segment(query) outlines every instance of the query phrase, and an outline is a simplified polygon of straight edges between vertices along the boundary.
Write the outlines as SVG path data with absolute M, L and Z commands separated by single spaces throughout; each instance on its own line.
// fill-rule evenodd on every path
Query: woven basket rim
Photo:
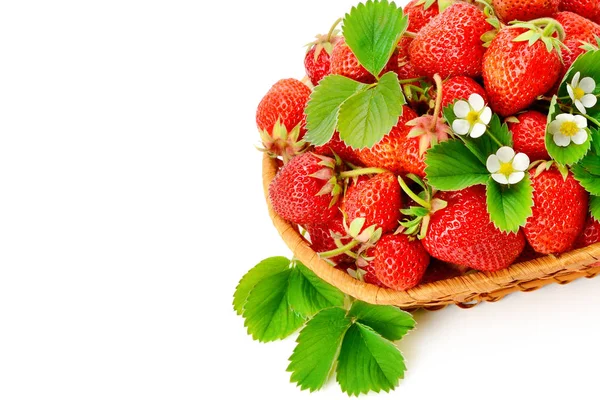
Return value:
M 551 255 L 516 264 L 506 269 L 494 272 L 475 272 L 457 277 L 420 285 L 406 291 L 399 291 L 383 288 L 357 280 L 342 271 L 336 269 L 322 259 L 310 247 L 294 226 L 277 215 L 271 206 L 268 194 L 268 188 L 278 169 L 276 160 L 264 153 L 263 158 L 263 188 L 269 214 L 274 225 L 282 238 L 295 257 L 322 279 L 338 288 L 350 296 L 369 303 L 393 305 L 406 309 L 422 308 L 438 309 L 450 304 L 456 304 L 464 308 L 468 308 L 482 301 L 497 301 L 509 293 L 516 291 L 532 291 L 551 283 L 564 284 L 581 277 L 593 277 L 600 274 L 600 243 L 585 248 L 572 251 L 556 256 Z

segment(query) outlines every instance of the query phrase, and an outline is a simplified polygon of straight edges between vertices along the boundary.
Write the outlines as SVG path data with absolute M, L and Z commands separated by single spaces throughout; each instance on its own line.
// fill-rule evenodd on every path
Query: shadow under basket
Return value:
M 429 310 L 439 310 L 450 304 L 455 304 L 462 308 L 470 308 L 483 301 L 496 302 L 508 294 L 517 291 L 527 292 L 534 291 L 548 284 L 557 283 L 563 285 L 581 277 L 592 278 L 600 274 L 600 243 L 581 249 L 565 253 L 558 256 L 545 256 L 529 261 L 515 264 L 508 268 L 497 272 L 476 272 L 453 278 L 420 285 L 406 291 L 399 291 L 383 288 L 362 282 L 341 271 L 334 268 L 310 248 L 309 244 L 299 233 L 295 226 L 284 220 L 275 213 L 270 203 L 268 195 L 268 187 L 277 172 L 278 166 L 276 160 L 265 154 L 263 158 L 263 187 L 270 217 L 282 238 L 294 255 L 299 260 L 323 280 L 333 285 L 345 293 L 357 299 L 373 304 L 394 305 L 406 310 L 421 308 Z

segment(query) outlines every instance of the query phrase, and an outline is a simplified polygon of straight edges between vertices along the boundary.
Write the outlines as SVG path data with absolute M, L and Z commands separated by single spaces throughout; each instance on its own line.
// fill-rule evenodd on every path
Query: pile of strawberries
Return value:
M 397 123 L 384 138 L 370 148 L 351 148 L 336 133 L 328 143 L 317 147 L 303 140 L 307 132 L 305 110 L 314 89 L 325 76 L 337 74 L 369 85 L 377 80 L 363 67 L 334 26 L 328 34 L 317 37 L 304 58 L 307 76 L 304 80 L 284 79 L 273 85 L 258 106 L 256 119 L 265 151 L 281 160 L 279 170 L 269 187 L 270 201 L 276 213 L 302 230 L 314 250 L 333 265 L 368 283 L 404 291 L 421 283 L 459 275 L 468 270 L 495 271 L 547 254 L 558 254 L 600 242 L 600 223 L 589 215 L 589 195 L 568 169 L 551 162 L 545 143 L 548 126 L 547 106 L 573 62 L 583 53 L 582 43 L 594 44 L 600 35 L 600 2 L 593 0 L 492 0 L 486 7 L 479 2 L 457 1 L 412 0 L 403 9 L 409 20 L 408 28 L 382 73 L 392 71 L 398 75 L 407 102 Z M 506 174 L 506 183 L 528 173 L 533 187 L 533 212 L 519 232 L 504 232 L 495 226 L 488 213 L 485 185 L 477 185 L 455 191 L 439 191 L 428 185 L 425 160 L 427 150 L 463 130 L 476 138 L 477 120 L 489 123 L 484 106 L 507 122 L 514 144 L 511 160 L 521 153 L 528 157 L 524 171 L 515 168 Z M 463 122 L 445 123 L 441 110 L 461 101 L 471 107 Z M 546 31 L 547 37 L 514 41 L 528 32 L 528 24 Z M 583 103 L 591 103 L 582 93 L 574 93 Z M 495 173 L 502 175 L 505 163 L 499 163 Z M 522 25 L 508 24 L 515 20 L 523 21 Z

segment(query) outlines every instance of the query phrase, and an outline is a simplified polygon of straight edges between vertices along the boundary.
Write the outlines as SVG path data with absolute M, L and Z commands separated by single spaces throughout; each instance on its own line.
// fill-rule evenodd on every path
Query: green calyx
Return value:
M 526 22 L 512 22 L 510 27 L 527 29 L 528 30 L 512 40 L 515 42 L 528 42 L 528 45 L 531 46 L 540 40 L 544 43 L 548 51 L 551 52 L 555 49 L 561 56 L 562 49 L 566 48 L 563 43 L 565 37 L 565 33 L 564 29 L 560 23 L 554 19 L 550 18 L 542 18 Z
M 339 29 L 336 27 L 341 23 L 342 19 L 340 18 L 334 22 L 328 33 L 324 35 L 315 35 L 316 40 L 307 44 L 307 53 L 314 48 L 314 61 L 316 62 L 321 52 L 324 50 L 330 55 L 332 54 L 333 48 L 338 39 L 341 38 Z
M 439 11 L 439 13 L 441 13 L 451 5 L 454 3 L 452 0 L 420 0 L 415 4 L 418 5 L 422 5 L 424 10 L 426 10 L 433 6 L 433 5 L 437 3 Z
M 272 158 L 282 157 L 285 164 L 293 157 L 306 151 L 309 145 L 304 140 L 300 140 L 300 124 L 294 127 L 292 130 L 288 131 L 285 125 L 279 120 L 274 124 L 271 134 L 266 130 L 261 130 L 260 133 L 261 140 L 264 147 L 257 150 L 265 152 Z
M 498 18 L 492 5 L 489 0 L 476 0 L 476 2 L 482 9 L 483 12 L 489 25 L 491 25 L 492 29 L 483 34 L 481 38 L 484 47 L 490 47 L 491 41 L 495 38 L 497 34 L 504 26 L 500 21 L 500 19 Z
M 565 182 L 568 177 L 569 171 L 567 167 L 556 162 L 552 160 L 548 161 L 537 161 L 533 162 L 530 166 L 530 170 L 535 170 L 534 176 L 536 178 L 544 172 L 550 170 L 554 166 L 560 172 L 562 177 Z
M 592 43 L 584 41 L 580 41 L 582 45 L 581 44 L 580 48 L 586 51 L 596 51 L 600 49 L 600 37 L 596 36 L 595 35 L 595 39 L 596 43 Z
M 408 217 L 399 223 L 401 226 L 400 231 L 404 234 L 410 236 L 417 236 L 417 238 L 422 239 L 426 236 L 431 216 L 436 212 L 447 207 L 447 202 L 443 200 L 434 197 L 435 191 L 420 178 L 412 174 L 407 174 L 406 177 L 418 185 L 422 190 L 418 195 L 410 189 L 406 182 L 401 177 L 397 177 L 402 190 L 418 205 L 401 210 L 402 214 Z
M 345 254 L 357 260 L 364 258 L 364 252 L 375 245 L 382 235 L 382 229 L 374 225 L 367 227 L 364 226 L 366 221 L 365 218 L 355 218 L 348 226 L 347 217 L 344 213 L 343 225 L 345 231 L 345 235 L 341 235 L 331 231 L 330 233 L 337 247 L 338 248 L 325 252 L 319 253 L 320 257 L 325 259 L 334 257 L 343 254 Z

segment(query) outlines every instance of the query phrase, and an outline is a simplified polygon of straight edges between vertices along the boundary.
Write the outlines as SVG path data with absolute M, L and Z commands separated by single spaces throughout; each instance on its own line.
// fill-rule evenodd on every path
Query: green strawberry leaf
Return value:
M 388 62 L 408 24 L 408 17 L 403 14 L 402 8 L 396 6 L 394 2 L 390 3 L 386 0 L 370 0 L 351 9 L 350 13 L 346 14 L 343 23 L 343 35 L 348 45 L 362 66 L 374 76 L 378 76 Z
M 594 148 L 580 161 L 571 168 L 574 176 L 579 182 L 591 195 L 600 196 L 600 153 L 597 148 L 597 142 L 598 130 L 593 130 L 594 144 Z
M 254 287 L 249 293 L 245 304 L 243 308 L 243 315 L 248 332 L 256 340 L 263 342 L 268 342 L 285 338 L 302 326 L 306 320 L 290 308 L 288 295 L 291 277 L 294 270 L 289 268 L 285 270 L 260 281 Z
M 370 327 L 387 339 L 393 341 L 400 340 L 406 333 L 414 328 L 416 323 L 410 314 L 392 306 L 377 306 L 356 300 L 352 305 L 348 315 L 355 318 L 359 322 Z
M 371 147 L 381 140 L 397 123 L 402 113 L 405 100 L 396 73 L 390 72 L 384 74 L 376 85 L 368 90 L 360 92 L 349 98 L 342 104 L 339 113 L 338 129 L 340 133 L 340 138 L 348 145 L 356 149 Z
M 426 167 L 425 171 L 427 179 L 430 185 L 439 190 L 448 191 L 455 191 L 479 184 L 484 184 L 490 179 L 490 174 L 482 161 L 472 152 L 467 147 L 461 140 L 448 140 L 437 145 L 427 151 L 425 158 Z
M 366 90 L 369 86 L 358 82 L 349 78 L 338 75 L 329 75 L 320 81 L 319 85 L 317 85 L 311 95 L 305 111 L 307 116 L 306 123 L 307 133 L 304 138 L 308 142 L 316 146 L 323 145 L 331 139 L 337 126 L 341 106 L 350 98 Z
M 524 226 L 528 218 L 532 215 L 533 199 L 533 188 L 527 172 L 525 178 L 515 185 L 503 185 L 498 183 L 491 178 L 487 185 L 487 208 L 491 219 L 497 228 L 504 232 L 511 232 L 516 233 L 520 228 Z
M 369 327 L 357 322 L 347 330 L 340 351 L 337 369 L 337 380 L 341 387 L 342 391 L 350 395 L 366 394 L 370 391 L 379 392 L 383 390 L 387 392 L 395 388 L 403 377 L 406 369 L 402 355 L 392 342 L 387 340 Z
M 332 372 L 340 351 L 345 334 L 352 324 L 352 320 L 346 316 L 346 311 L 337 307 L 321 311 L 312 318 L 301 331 L 297 339 L 297 345 L 293 351 L 287 371 L 292 372 L 291 382 L 296 382 L 302 391 L 309 388 L 311 392 L 319 389 L 325 384 Z
M 244 275 L 235 290 L 233 303 L 234 309 L 238 315 L 242 315 L 245 302 L 251 290 L 262 280 L 289 269 L 290 265 L 290 260 L 284 257 L 272 257 L 262 261 Z
M 292 309 L 302 316 L 307 317 L 312 316 L 321 310 L 335 306 L 344 306 L 345 295 L 335 287 L 323 281 L 310 270 L 298 261 L 295 261 L 296 266 L 290 278 L 290 284 L 288 296 L 288 300 Z
M 590 196 L 589 206 L 590 208 L 590 212 L 592 216 L 595 220 L 600 222 L 600 196 Z
M 576 163 L 582 159 L 587 154 L 591 147 L 591 137 L 589 134 L 587 140 L 583 144 L 579 145 L 571 143 L 566 147 L 557 146 L 554 141 L 553 136 L 550 131 L 550 124 L 561 112 L 560 106 L 557 101 L 557 97 L 556 95 L 552 97 L 548 118 L 548 124 L 546 130 L 545 142 L 549 155 L 557 162 L 562 165 L 571 165 Z

